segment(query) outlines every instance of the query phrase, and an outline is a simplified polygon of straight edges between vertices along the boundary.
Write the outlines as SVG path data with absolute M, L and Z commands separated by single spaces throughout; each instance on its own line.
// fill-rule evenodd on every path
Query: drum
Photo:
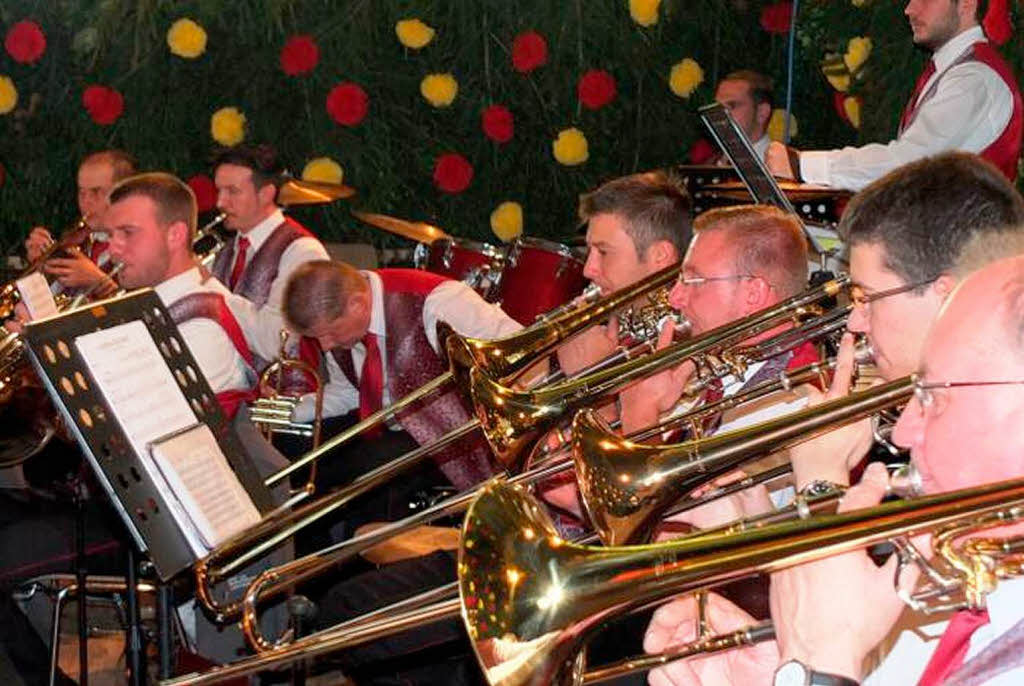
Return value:
M 441 238 L 428 245 L 422 243 L 417 246 L 415 261 L 417 267 L 465 282 L 485 299 L 492 300 L 497 294 L 496 285 L 500 277 L 504 261 L 504 249 L 489 244 L 454 238 Z
M 583 274 L 584 263 L 564 245 L 536 238 L 518 238 L 510 246 L 498 289 L 502 308 L 513 318 L 525 325 L 533 323 L 538 315 L 566 302 L 581 293 L 586 284 Z

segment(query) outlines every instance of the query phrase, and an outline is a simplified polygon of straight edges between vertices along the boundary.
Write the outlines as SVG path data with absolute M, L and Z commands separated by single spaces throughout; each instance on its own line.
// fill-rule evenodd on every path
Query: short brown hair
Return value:
M 227 164 L 244 167 L 251 170 L 254 188 L 258 190 L 269 184 L 278 187 L 283 183 L 285 170 L 279 160 L 276 150 L 268 144 L 259 144 L 255 145 L 240 145 L 232 147 L 223 147 L 215 150 L 212 165 L 214 171 L 222 165 Z
M 288 327 L 300 334 L 307 333 L 319 323 L 336 319 L 346 312 L 351 294 L 367 289 L 367 283 L 358 270 L 344 262 L 328 260 L 316 260 L 302 264 L 291 274 L 285 287 L 282 302 L 283 316 Z
M 793 215 L 773 206 L 765 205 L 738 205 L 710 210 L 697 217 L 694 223 L 694 232 L 727 231 L 736 246 L 735 255 L 737 273 L 764 277 L 776 290 L 780 297 L 785 298 L 799 293 L 806 288 L 808 279 L 808 243 L 801 224 Z
M 750 94 L 755 106 L 766 102 L 769 106 L 774 106 L 774 98 L 773 94 L 774 84 L 773 79 L 757 71 L 746 69 L 731 72 L 724 77 L 721 81 L 742 81 L 748 84 Z
M 157 218 L 164 227 L 178 221 L 185 222 L 189 230 L 189 235 L 194 237 L 197 224 L 197 203 L 193 192 L 189 186 L 173 175 L 161 172 L 150 172 L 128 177 L 115 185 L 110 194 L 111 205 L 132 196 L 143 196 L 149 198 L 155 205 Z
M 626 228 L 640 257 L 657 241 L 665 240 L 673 244 L 680 258 L 691 237 L 691 200 L 684 186 L 677 180 L 664 171 L 651 171 L 617 178 L 607 182 L 595 190 L 580 197 L 579 206 L 579 217 L 583 223 L 600 214 L 616 214 L 626 221 Z
M 113 179 L 115 183 L 123 180 L 137 173 L 138 166 L 136 158 L 128 152 L 117 149 L 107 149 L 90 154 L 81 161 L 79 168 L 92 164 L 109 164 L 113 172 Z

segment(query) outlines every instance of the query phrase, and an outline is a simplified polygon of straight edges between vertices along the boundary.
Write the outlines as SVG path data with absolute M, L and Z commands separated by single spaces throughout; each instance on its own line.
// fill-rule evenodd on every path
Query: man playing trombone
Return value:
M 881 378 L 889 382 L 916 370 L 927 331 L 962 274 L 954 266 L 955 257 L 969 244 L 1005 229 L 1016 233 L 1024 217 L 1024 203 L 1013 187 L 992 166 L 969 154 L 949 153 L 908 165 L 883 177 L 859 194 L 847 209 L 839 228 L 850 250 L 853 310 L 848 325 L 851 331 L 865 335 L 871 345 Z M 802 490 L 826 483 L 848 484 L 850 471 L 862 461 L 872 440 L 870 426 L 864 422 L 790 449 L 796 485 Z M 650 680 L 654 685 L 713 683 L 723 665 L 775 665 L 771 652 L 761 646 L 724 660 L 712 658 L 690 663 L 682 661 L 652 672 Z M 653 652 L 691 637 L 695 606 L 689 599 L 681 599 L 660 608 L 648 630 L 644 646 Z M 842 343 L 835 379 L 825 398 L 839 398 L 850 390 L 853 368 L 853 337 L 847 334 Z M 742 620 L 743 612 L 711 594 L 708 613 L 719 629 Z

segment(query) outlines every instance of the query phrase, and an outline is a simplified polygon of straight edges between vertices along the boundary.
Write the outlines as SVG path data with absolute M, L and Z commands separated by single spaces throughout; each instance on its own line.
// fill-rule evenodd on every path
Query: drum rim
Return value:
M 436 239 L 428 245 L 431 247 L 441 244 L 453 244 L 462 247 L 468 247 L 489 257 L 499 257 L 504 255 L 505 249 L 490 243 L 455 237 L 445 237 Z
M 512 247 L 514 250 L 517 245 L 524 245 L 541 248 L 553 253 L 575 260 L 578 262 L 583 263 L 572 251 L 570 247 L 564 244 L 542 238 L 532 237 L 525 237 L 519 236 L 513 242 Z

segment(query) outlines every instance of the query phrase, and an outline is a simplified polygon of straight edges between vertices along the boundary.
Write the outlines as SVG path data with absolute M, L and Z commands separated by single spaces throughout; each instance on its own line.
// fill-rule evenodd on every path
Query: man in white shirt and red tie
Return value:
M 994 164 L 1011 180 L 1015 180 L 1021 148 L 1024 115 L 1018 82 L 1009 66 L 985 36 L 979 21 L 986 9 L 984 0 L 909 0 L 905 9 L 916 44 L 933 53 L 917 83 L 901 119 L 898 136 L 887 144 L 876 144 L 825 151 L 797 151 L 773 142 L 766 155 L 767 166 L 777 176 L 857 191 L 894 168 L 923 157 L 952 149 L 977 153 Z
M 226 215 L 225 226 L 236 232 L 235 239 L 220 252 L 211 266 L 211 272 L 232 292 L 253 303 L 253 313 L 242 323 L 258 357 L 257 364 L 260 368 L 278 353 L 279 320 L 275 316 L 280 309 L 284 287 L 295 268 L 307 261 L 329 259 L 322 243 L 297 221 L 285 216 L 276 202 L 277 191 L 284 171 L 273 148 L 267 145 L 243 146 L 221 149 L 214 161 L 214 180 L 218 191 L 217 208 Z

